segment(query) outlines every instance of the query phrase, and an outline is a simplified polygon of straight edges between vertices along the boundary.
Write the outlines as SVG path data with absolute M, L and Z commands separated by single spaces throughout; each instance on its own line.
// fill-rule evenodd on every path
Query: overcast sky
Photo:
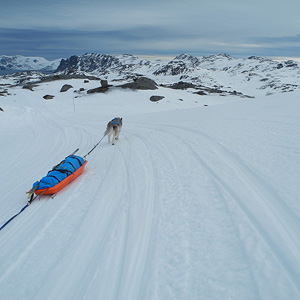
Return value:
M 12 55 L 39 56 L 50 60 L 58 58 L 66 58 L 72 55 L 80 55 L 94 52 L 108 54 L 163 55 L 174 57 L 181 53 L 186 53 L 199 56 L 224 53 L 237 57 L 246 57 L 252 55 L 272 57 L 300 57 L 300 0 L 146 0 L 52 0 L 47 2 L 39 0 L 1 0 L 0 37 L 0 55 Z

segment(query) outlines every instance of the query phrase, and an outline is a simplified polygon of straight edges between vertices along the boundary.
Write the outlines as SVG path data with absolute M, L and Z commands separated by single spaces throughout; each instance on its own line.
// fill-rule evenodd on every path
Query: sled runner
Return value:
M 34 183 L 32 189 L 28 193 L 30 198 L 33 194 L 40 195 L 45 195 L 54 194 L 58 192 L 82 173 L 84 169 L 87 162 L 82 157 L 72 154 L 67 156 L 64 160 L 57 165 L 53 167 L 51 171 L 49 171 L 47 175 L 40 180 Z

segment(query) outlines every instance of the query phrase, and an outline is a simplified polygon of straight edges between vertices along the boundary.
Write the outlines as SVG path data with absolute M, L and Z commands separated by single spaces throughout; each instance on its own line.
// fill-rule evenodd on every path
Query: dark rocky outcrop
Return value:
M 56 96 L 50 95 L 46 95 L 42 97 L 46 100 L 51 100 Z
M 44 77 L 40 79 L 40 81 L 34 83 L 36 83 L 49 82 L 57 80 L 62 80 L 77 79 L 81 79 L 96 80 L 100 80 L 100 78 L 95 76 L 91 76 L 83 74 L 78 74 L 78 73 L 76 74 L 57 74 L 53 75 L 45 76 Z
M 104 88 L 108 87 L 108 81 L 106 80 L 101 80 L 100 82 L 102 87 Z
M 190 55 L 184 54 L 180 54 L 166 64 L 156 70 L 153 74 L 154 75 L 170 75 L 175 76 L 181 74 L 187 74 L 195 69 L 200 63 L 199 59 L 197 57 Z
M 125 88 L 136 90 L 153 90 L 158 89 L 157 84 L 155 81 L 146 77 L 142 77 L 138 78 L 133 82 L 117 86 L 125 89 L 127 89 Z
M 153 102 L 157 102 L 165 98 L 164 96 L 163 96 L 154 95 L 150 97 L 150 101 Z
M 67 59 L 62 59 L 58 67 L 55 72 L 59 72 L 63 71 L 67 69 L 69 70 L 74 69 L 79 61 L 80 58 L 79 57 L 74 55 Z
M 197 85 L 193 84 L 194 83 L 180 81 L 180 82 L 168 85 L 160 85 L 167 88 L 185 90 L 189 88 L 196 90 L 192 94 L 205 95 L 214 94 L 218 94 L 222 96 L 231 95 L 235 96 L 239 96 L 243 98 L 254 98 L 236 91 L 227 91 L 215 86 L 216 87 L 209 87 L 201 85 Z
M 203 96 L 201 95 L 206 95 L 208 94 L 203 91 L 196 91 L 198 92 L 194 92 L 194 94 L 197 94 Z
M 173 89 L 179 89 L 184 90 L 190 88 L 196 88 L 197 86 L 195 84 L 187 82 L 180 81 L 180 82 L 169 85 L 167 85 L 165 86 Z
M 295 61 L 291 60 L 289 60 L 285 62 L 285 66 L 289 68 L 295 67 L 296 69 L 298 66 L 298 65 Z
M 61 92 L 65 92 L 72 88 L 73 88 L 73 86 L 68 84 L 64 84 L 66 85 L 63 85 L 60 91 Z
M 25 89 L 29 89 L 27 90 L 33 91 L 33 88 L 37 85 L 34 85 L 30 83 L 27 83 L 21 88 Z
M 62 59 L 58 67 L 55 72 L 61 72 L 68 73 L 76 71 L 83 70 L 86 72 L 92 72 L 96 70 L 102 72 L 111 67 L 118 67 L 122 65 L 119 59 L 111 55 L 107 55 L 98 53 L 87 53 L 81 56 L 72 56 L 67 59 Z
M 168 64 L 160 68 L 153 73 L 153 75 L 157 76 L 158 75 L 171 75 L 173 76 L 185 73 L 187 73 L 189 69 L 188 65 L 185 62 L 181 61 L 170 61 Z
M 196 94 L 200 95 L 215 94 L 219 94 L 223 96 L 224 94 L 224 96 L 229 94 L 230 95 L 238 95 L 240 96 L 244 94 L 240 93 L 239 93 L 235 91 L 227 91 L 216 88 L 213 88 L 201 86 L 196 88 L 198 90 L 193 93 Z
M 9 93 L 8 92 L 7 90 L 3 90 L 1 91 L 0 92 L 0 96 L 5 96 Z
M 87 90 L 87 94 L 98 93 L 102 93 L 107 92 L 109 88 L 107 87 L 101 87 L 103 86 L 99 87 L 93 89 Z
M 107 80 L 101 80 L 100 83 L 101 83 L 101 87 L 96 87 L 98 88 L 91 89 L 87 91 L 87 94 L 96 93 L 103 93 L 108 91 L 111 86 L 112 88 L 112 85 L 109 85 Z

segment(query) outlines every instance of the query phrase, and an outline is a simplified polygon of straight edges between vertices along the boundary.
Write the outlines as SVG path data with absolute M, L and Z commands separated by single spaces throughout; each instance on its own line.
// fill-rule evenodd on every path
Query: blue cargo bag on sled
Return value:
M 76 171 L 79 168 L 83 165 L 85 161 L 82 157 L 74 155 L 70 155 L 58 165 L 54 166 L 52 170 L 48 172 L 48 174 L 39 181 L 35 182 L 33 185 L 32 189 L 33 189 L 39 184 L 38 190 L 39 189 L 43 189 L 50 188 L 54 186 Z

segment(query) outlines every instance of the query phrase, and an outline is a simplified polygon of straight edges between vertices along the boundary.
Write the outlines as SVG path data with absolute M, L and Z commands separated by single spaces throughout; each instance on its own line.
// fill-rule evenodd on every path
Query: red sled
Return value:
M 50 187 L 51 188 L 39 189 L 35 190 L 34 194 L 35 193 L 37 195 L 45 195 L 54 194 L 61 190 L 63 188 L 80 175 L 84 170 L 85 166 L 87 163 L 87 161 L 85 161 L 83 165 L 80 167 L 78 169 L 63 180 L 54 186 Z

